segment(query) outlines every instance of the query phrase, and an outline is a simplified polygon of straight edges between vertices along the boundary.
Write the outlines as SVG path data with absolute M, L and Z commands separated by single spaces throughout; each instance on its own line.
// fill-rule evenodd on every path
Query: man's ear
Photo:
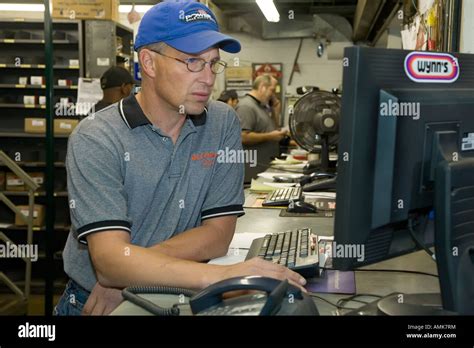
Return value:
M 128 96 L 130 91 L 128 86 L 130 85 L 123 83 L 120 88 L 121 90 L 121 95 L 126 96 Z
M 141 64 L 140 68 L 141 68 L 140 72 L 150 77 L 154 78 L 156 74 L 156 66 L 154 58 L 153 60 L 153 55 L 154 53 L 146 49 L 144 49 L 139 51 L 139 59 Z

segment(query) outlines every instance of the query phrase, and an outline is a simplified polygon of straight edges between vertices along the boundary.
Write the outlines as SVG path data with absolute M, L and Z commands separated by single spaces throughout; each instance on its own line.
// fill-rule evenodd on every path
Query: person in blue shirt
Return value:
M 200 289 L 218 281 L 239 276 L 258 275 L 287 280 L 300 286 L 306 282 L 300 275 L 284 267 L 259 259 L 255 259 L 228 266 L 207 264 L 203 262 L 226 254 L 235 231 L 237 217 L 243 215 L 243 163 L 223 163 L 216 154 L 221 150 L 238 151 L 242 149 L 239 120 L 234 110 L 227 105 L 209 100 L 217 73 L 223 72 L 226 65 L 220 58 L 219 49 L 232 53 L 240 52 L 240 42 L 219 32 L 214 14 L 204 4 L 188 1 L 164 1 L 151 8 L 143 17 L 135 41 L 142 79 L 141 91 L 136 95 L 131 95 L 83 120 L 70 136 L 66 163 L 72 227 L 63 254 L 65 271 L 71 279 L 55 310 L 56 315 L 108 314 L 121 302 L 121 288 L 133 285 L 159 285 Z

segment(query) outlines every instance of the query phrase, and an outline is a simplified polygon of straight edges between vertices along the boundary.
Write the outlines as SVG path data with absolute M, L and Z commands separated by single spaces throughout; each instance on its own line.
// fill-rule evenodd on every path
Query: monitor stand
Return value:
M 428 315 L 430 316 L 443 315 L 456 315 L 455 312 L 444 310 L 442 307 L 441 295 L 437 293 L 424 293 L 420 294 L 392 294 L 378 301 L 377 306 L 379 313 L 383 315 L 396 316 Z
M 345 314 L 351 316 L 374 316 L 378 315 L 399 316 L 407 316 L 426 315 L 430 316 L 447 315 L 458 315 L 454 312 L 445 310 L 442 307 L 440 294 L 436 293 L 408 294 L 393 293 L 383 298 L 356 309 Z M 403 304 L 399 302 L 403 300 Z
M 321 147 L 320 160 L 308 161 L 307 165 L 303 169 L 303 173 L 307 175 L 317 172 L 324 173 L 335 173 L 337 169 L 336 168 L 337 161 L 329 161 L 329 140 L 328 135 L 323 135 L 325 136 L 321 136 Z

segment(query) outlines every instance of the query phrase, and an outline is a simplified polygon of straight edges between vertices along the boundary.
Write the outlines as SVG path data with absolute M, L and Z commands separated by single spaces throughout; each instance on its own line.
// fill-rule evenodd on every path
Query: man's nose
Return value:
M 205 65 L 204 69 L 200 72 L 201 76 L 201 81 L 205 83 L 207 85 L 212 87 L 214 84 L 216 76 L 217 75 L 213 73 L 211 69 L 211 65 L 208 61 Z

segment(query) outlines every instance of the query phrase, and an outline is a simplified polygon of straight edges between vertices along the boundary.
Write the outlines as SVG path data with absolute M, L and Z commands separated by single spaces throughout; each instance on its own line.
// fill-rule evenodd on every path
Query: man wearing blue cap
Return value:
M 203 4 L 189 1 L 166 1 L 156 5 L 145 14 L 140 24 L 135 44 L 138 54 L 142 78 L 141 93 L 127 97 L 97 113 L 98 117 L 89 117 L 81 122 L 69 139 L 67 160 L 68 184 L 72 225 L 63 255 L 65 270 L 71 279 L 55 311 L 58 315 L 91 314 L 108 314 L 121 302 L 120 288 L 132 285 L 164 285 L 198 289 L 227 278 L 248 275 L 263 275 L 304 285 L 304 279 L 287 268 L 257 259 L 229 266 L 211 265 L 199 262 L 225 255 L 234 233 L 237 217 L 243 214 L 243 168 L 241 163 L 222 163 L 216 155 L 221 150 L 241 150 L 240 126 L 234 110 L 222 103 L 209 101 L 216 74 L 224 71 L 226 64 L 220 59 L 219 49 L 234 53 L 240 52 L 240 42 L 219 32 L 214 14 Z

